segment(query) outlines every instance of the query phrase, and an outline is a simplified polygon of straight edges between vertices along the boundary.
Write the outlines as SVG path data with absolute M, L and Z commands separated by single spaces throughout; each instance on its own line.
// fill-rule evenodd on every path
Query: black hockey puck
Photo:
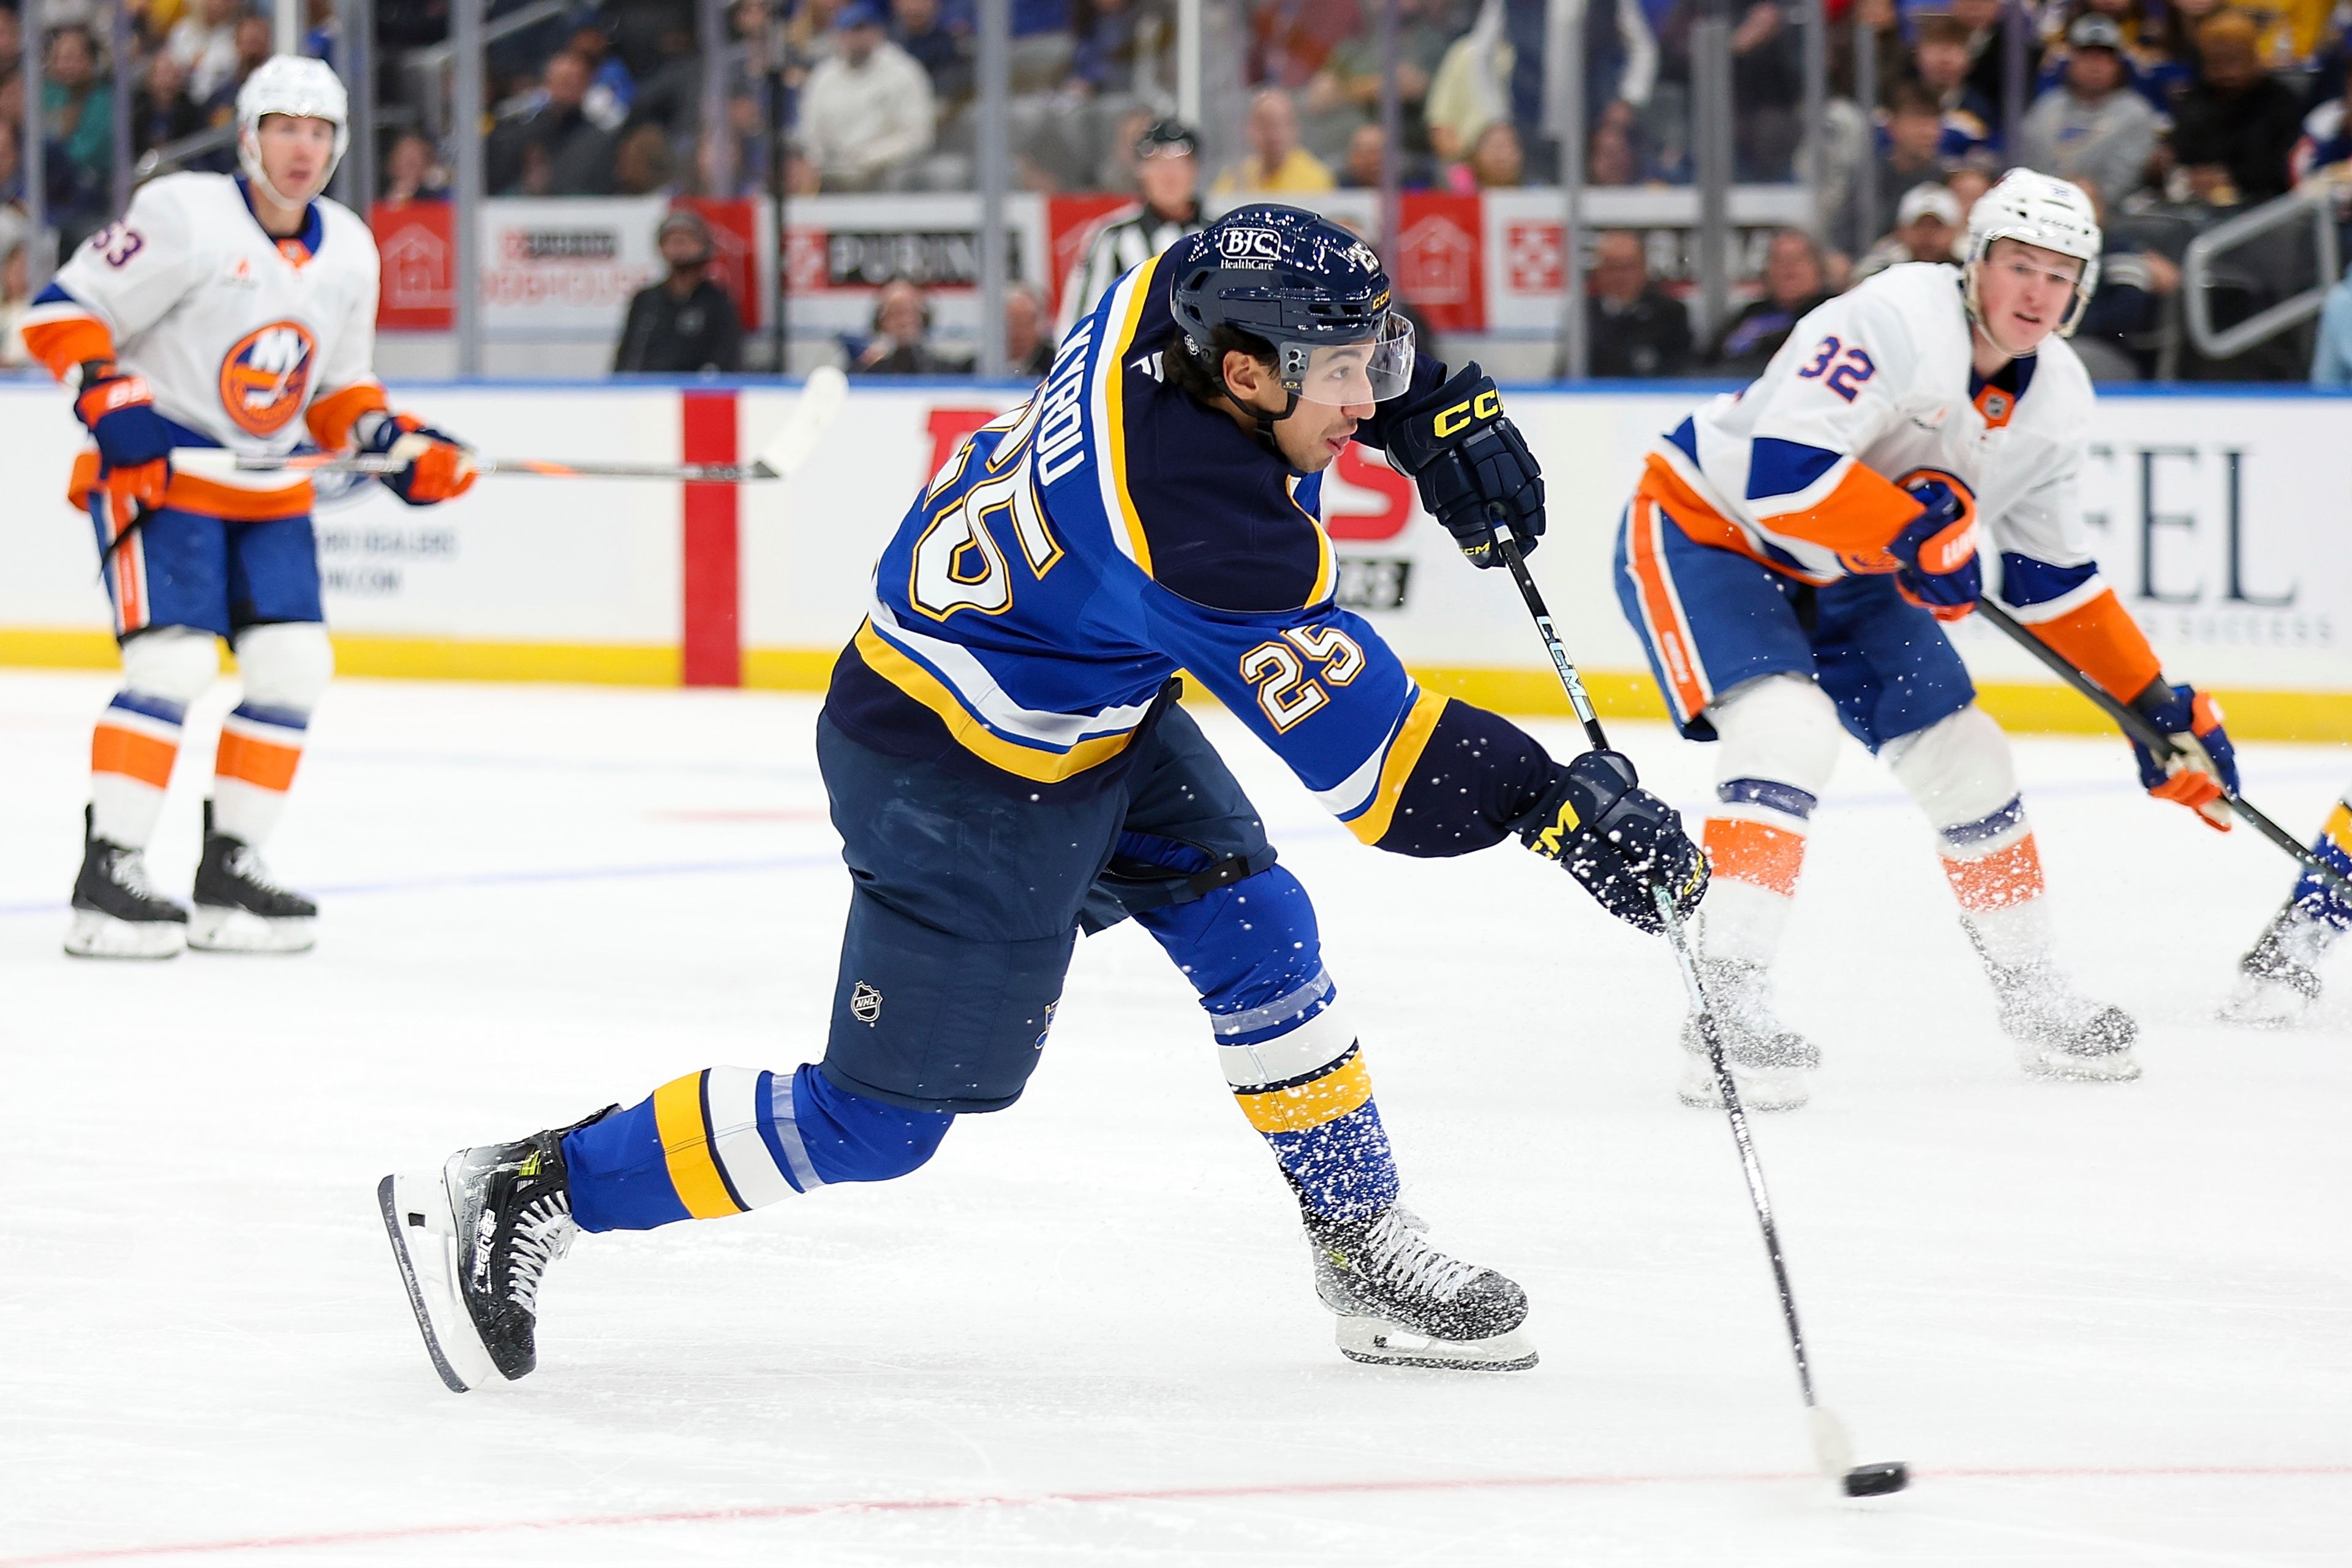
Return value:
M 1907 1468 L 1904 1462 L 1896 1461 L 1859 1466 L 1846 1471 L 1843 1480 L 1844 1494 L 1855 1498 L 1885 1495 L 1903 1490 L 1908 1483 Z

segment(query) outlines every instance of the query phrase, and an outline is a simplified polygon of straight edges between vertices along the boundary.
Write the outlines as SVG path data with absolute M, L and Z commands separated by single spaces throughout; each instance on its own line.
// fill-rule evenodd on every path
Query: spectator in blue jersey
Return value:
M 2310 378 L 2315 386 L 2352 390 L 2352 268 L 2329 290 L 2323 308 Z
M 931 83 L 934 95 L 940 104 L 954 105 L 971 98 L 975 90 L 975 69 L 970 34 L 950 29 L 942 15 L 940 0 L 890 0 L 890 38 L 923 68 Z
M 1782 228 L 1770 240 L 1763 278 L 1765 294 L 1738 313 L 1717 336 L 1709 356 L 1709 369 L 1728 378 L 1751 379 L 1760 374 L 1801 318 L 1830 298 L 1823 257 L 1814 239 L 1798 228 Z
M 2064 87 L 2036 100 L 2020 125 L 2018 162 L 2037 171 L 2093 185 L 2109 206 L 2141 185 L 2157 141 L 2158 122 L 2154 110 L 2127 83 L 2120 32 L 2113 19 L 2096 13 L 2079 17 L 2069 30 Z
M 1920 84 L 1935 97 L 1942 116 L 1943 132 L 1937 152 L 1947 165 L 1955 165 L 1971 154 L 1996 145 L 1999 138 L 1991 103 L 1969 82 L 1972 61 L 1968 27 L 1948 15 L 1930 15 L 1919 18 L 1912 64 Z

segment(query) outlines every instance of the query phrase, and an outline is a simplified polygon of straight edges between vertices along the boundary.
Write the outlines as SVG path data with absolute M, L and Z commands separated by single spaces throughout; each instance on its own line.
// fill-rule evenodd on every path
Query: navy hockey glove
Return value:
M 1469 561 L 1482 568 L 1503 564 L 1494 531 L 1507 527 L 1523 555 L 1532 553 L 1546 525 L 1540 469 L 1514 423 L 1503 413 L 1496 384 L 1473 361 L 1425 399 L 1384 422 L 1388 453 L 1395 465 L 1415 479 L 1423 507 L 1447 529 Z
M 75 405 L 76 416 L 89 429 L 100 450 L 100 479 L 119 525 L 163 504 L 170 479 L 169 455 L 174 444 L 171 425 L 154 409 L 149 386 L 142 377 L 121 373 L 111 361 L 94 361 L 85 364 Z
M 1981 569 L 1976 548 L 1976 515 L 1972 495 L 1954 479 L 1927 469 L 1906 477 L 1902 488 L 1926 509 L 1887 545 L 1887 552 L 1902 563 L 1895 574 L 1897 591 L 1908 601 L 1927 609 L 1938 621 L 1956 622 L 1972 613 L 1982 592 Z
M 1710 877 L 1705 857 L 1685 835 L 1677 812 L 1639 785 L 1631 760 L 1613 751 L 1593 751 L 1556 768 L 1552 787 L 1537 805 L 1508 825 L 1529 849 L 1563 864 L 1606 910 L 1647 933 L 1657 934 L 1664 929 L 1652 889 L 1663 885 L 1672 889 L 1676 910 L 1686 919 L 1703 899 Z
M 2239 780 L 2232 744 L 2223 727 L 2221 711 L 2210 697 L 2187 685 L 2169 686 L 2159 678 L 2134 700 L 2133 706 L 2172 741 L 2180 752 L 2168 765 L 2137 742 L 2132 742 L 2143 784 L 2152 795 L 2187 805 L 2216 830 L 2229 831 L 2233 816 L 2222 796 L 2238 793 Z
M 379 412 L 362 416 L 358 450 L 405 459 L 405 468 L 380 477 L 383 484 L 406 504 L 421 507 L 453 499 L 468 489 L 477 476 L 467 460 L 466 449 L 455 439 L 404 415 Z

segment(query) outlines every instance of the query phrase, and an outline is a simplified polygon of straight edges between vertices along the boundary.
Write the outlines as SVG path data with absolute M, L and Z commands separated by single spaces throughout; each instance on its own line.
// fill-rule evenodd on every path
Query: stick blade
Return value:
M 809 374 L 800 396 L 782 426 L 758 455 L 757 462 L 776 478 L 789 478 L 812 455 L 845 405 L 848 388 L 845 375 L 836 368 L 825 365 Z

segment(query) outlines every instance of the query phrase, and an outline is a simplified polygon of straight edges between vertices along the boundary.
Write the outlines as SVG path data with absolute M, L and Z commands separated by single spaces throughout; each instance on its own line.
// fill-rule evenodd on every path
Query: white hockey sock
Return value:
M 1972 706 L 1885 748 L 1889 766 L 1937 829 L 1942 868 L 1964 918 L 1991 961 L 2008 967 L 2048 958 L 2053 944 L 2043 898 L 2045 886 L 2037 847 L 2018 788 L 2006 737 L 1990 717 Z
M 131 849 L 142 849 L 150 840 L 162 808 L 180 744 L 184 710 L 180 704 L 131 691 L 118 693 L 93 730 L 91 755 L 92 832 L 96 837 Z
M 1705 822 L 1704 841 L 1714 879 L 1702 909 L 1702 942 L 1708 955 L 1769 965 L 1776 956 L 1793 903 L 1813 811 L 1834 767 L 1840 725 L 1831 700 L 1809 677 L 1780 673 L 1747 682 L 1719 699 L 1706 710 L 1718 735 L 1717 806 Z
M 305 715 L 257 709 L 248 702 L 226 717 L 220 737 L 213 790 L 215 830 L 258 848 L 275 826 L 299 760 L 306 730 Z

